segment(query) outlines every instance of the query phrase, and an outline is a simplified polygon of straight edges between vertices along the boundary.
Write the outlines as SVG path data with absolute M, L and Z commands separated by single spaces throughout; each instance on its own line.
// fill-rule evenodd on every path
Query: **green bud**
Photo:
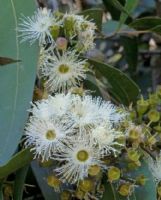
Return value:
M 129 138 L 133 140 L 136 140 L 140 138 L 141 130 L 142 129 L 138 126 L 135 127 L 129 130 Z
M 158 125 L 153 127 L 155 131 L 158 131 L 156 132 L 161 133 L 161 125 L 159 123 Z
M 75 28 L 75 19 L 74 21 L 73 17 L 69 17 L 71 16 L 67 17 L 66 18 L 64 21 L 64 28 L 66 32 L 67 36 L 70 36 L 74 34 Z
M 59 36 L 60 30 L 60 26 L 59 25 L 55 25 L 50 27 L 50 32 L 53 38 L 54 39 L 55 39 Z
M 135 162 L 132 162 L 128 163 L 128 169 L 132 171 L 137 169 L 138 168 L 138 164 Z
M 153 109 L 148 112 L 148 117 L 151 122 L 155 122 L 159 121 L 160 118 L 160 114 L 157 110 Z
M 110 167 L 107 173 L 108 178 L 110 182 L 115 181 L 119 179 L 120 179 L 121 172 L 119 168 L 112 166 L 114 167 Z
M 147 180 L 147 178 L 143 175 L 141 175 L 136 178 L 136 183 L 142 186 L 144 186 Z
M 139 161 L 140 155 L 136 150 L 131 148 L 132 149 L 128 149 L 127 154 L 129 159 L 135 162 Z
M 124 196 L 128 196 L 132 193 L 131 192 L 132 185 L 128 183 L 127 184 L 123 184 L 119 187 L 119 191 L 118 191 L 120 195 Z
M 85 192 L 89 192 L 93 190 L 94 186 L 93 180 L 91 180 L 88 178 L 86 179 L 85 179 L 81 181 L 80 181 L 79 185 L 79 189 L 80 189 Z
M 84 198 L 85 194 L 86 193 L 81 190 L 77 189 L 75 193 L 76 198 L 82 200 Z
M 65 190 L 66 191 L 63 191 L 60 195 L 60 200 L 70 200 L 71 198 L 71 193 L 70 192 Z
M 96 165 L 92 165 L 92 167 L 91 165 L 88 171 L 88 174 L 92 176 L 96 176 L 100 173 L 101 169 L 100 166 Z
M 149 102 L 148 101 L 143 99 L 143 97 L 141 97 L 141 99 L 137 101 L 137 112 L 141 115 L 142 115 L 147 111 L 149 106 Z
M 61 185 L 61 181 L 54 175 L 49 175 L 47 178 L 47 184 L 52 187 L 56 189 L 60 188 Z
M 150 137 L 149 137 L 147 141 L 149 145 L 149 146 L 153 146 L 157 141 L 155 137 L 155 135 L 154 135 Z

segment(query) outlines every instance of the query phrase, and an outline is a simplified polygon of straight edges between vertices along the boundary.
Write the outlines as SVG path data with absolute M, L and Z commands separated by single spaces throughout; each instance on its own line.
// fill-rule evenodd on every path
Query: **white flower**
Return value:
M 60 154 L 53 155 L 53 159 L 64 162 L 62 163 L 64 164 L 60 167 L 55 169 L 55 170 L 60 178 L 63 182 L 76 183 L 88 176 L 88 171 L 90 167 L 90 166 L 95 165 L 102 166 L 103 168 L 103 164 L 100 159 L 100 154 L 98 150 L 93 145 L 87 137 L 87 136 L 84 135 L 80 136 L 72 137 L 71 140 L 70 144 L 60 152 Z
M 94 40 L 95 36 L 94 38 L 94 34 L 93 30 L 85 30 L 87 31 L 79 32 L 78 36 L 78 40 L 77 47 L 81 52 L 86 52 L 86 51 L 94 49 L 95 45 Z
M 29 111 L 32 115 L 32 117 L 35 117 L 40 119 L 41 120 L 47 120 L 53 115 L 53 111 L 52 111 L 50 106 L 49 104 L 49 100 L 47 99 L 44 99 L 37 101 L 33 103 L 31 103 L 32 106 L 29 110 Z
M 95 103 L 94 99 L 90 95 L 86 95 L 82 97 L 81 97 L 78 95 L 73 95 L 72 101 L 73 100 L 70 113 L 71 114 L 71 118 L 73 121 L 74 128 L 75 127 L 82 129 L 90 128 L 96 125 L 100 120 L 100 116 L 98 110 L 99 109 Z
M 32 107 L 29 111 L 32 113 L 32 117 L 35 117 L 41 120 L 47 120 L 52 118 L 56 118 L 59 117 L 63 122 L 63 117 L 67 114 L 71 106 L 72 100 L 72 95 L 69 93 L 65 95 L 66 94 L 59 94 L 59 93 L 54 96 L 50 96 L 50 94 L 47 99 L 43 99 L 35 102 L 36 103 L 32 103 Z
M 154 160 L 151 158 L 148 159 L 148 162 L 149 168 L 151 171 L 155 181 L 157 182 L 155 183 L 159 183 L 161 180 L 161 151 L 158 157 L 156 157 L 156 160 Z
M 78 53 L 77 55 L 75 51 L 64 51 L 62 55 L 58 52 L 55 54 L 50 56 L 48 65 L 46 64 L 47 69 L 43 69 L 41 70 L 42 72 L 41 77 L 47 78 L 46 79 L 46 86 L 48 90 L 52 93 L 56 91 L 65 91 L 72 87 L 79 85 L 80 81 L 81 81 L 86 78 L 86 74 L 87 69 L 85 68 L 86 60 L 82 60 L 78 58 Z M 41 65 L 40 68 L 43 68 Z
M 101 154 L 103 157 L 112 153 L 113 152 L 116 157 L 116 153 L 120 151 L 116 148 L 116 144 L 118 146 L 122 146 L 124 145 L 119 143 L 115 140 L 121 136 L 123 136 L 123 133 L 114 129 L 110 123 L 104 123 L 100 125 L 93 128 L 91 132 L 90 131 L 90 136 L 96 146 L 98 146 L 99 150 L 100 150 Z
M 41 161 L 47 160 L 51 157 L 53 153 L 55 153 L 63 148 L 64 144 L 63 144 L 67 139 L 68 134 L 70 133 L 68 128 L 64 125 L 62 125 L 62 123 L 55 120 L 39 120 L 41 119 L 31 117 L 25 129 L 25 139 L 26 137 L 25 146 L 27 147 L 31 147 L 31 151 L 33 151 L 35 155 L 35 158 L 40 158 L 43 160 Z
M 39 40 L 39 44 L 45 44 L 47 39 L 48 43 L 52 41 L 52 37 L 50 33 L 50 27 L 56 25 L 60 25 L 60 22 L 55 18 L 54 18 L 52 13 L 51 10 L 47 10 L 47 8 L 39 8 L 30 19 L 30 17 L 25 17 L 25 16 L 21 19 L 22 21 L 20 25 L 19 26 L 18 30 L 20 33 L 20 37 L 22 37 L 22 41 L 24 41 L 29 40 L 31 44 L 35 42 L 37 40 Z
M 119 125 L 120 122 L 124 121 L 128 114 L 124 109 L 121 109 L 113 104 L 109 101 L 104 101 L 101 97 L 100 99 L 99 97 L 95 100 L 97 105 L 99 108 L 99 112 L 101 120 L 102 119 L 106 122 L 110 121 L 113 122 L 114 125 Z
M 83 128 L 91 128 L 96 126 L 103 122 L 108 123 L 110 123 L 114 125 L 115 123 L 119 124 L 120 121 L 124 119 L 125 115 L 118 112 L 117 109 L 111 102 L 107 101 L 103 101 L 101 97 L 92 98 L 92 96 L 88 95 L 86 95 L 81 98 L 80 96 L 76 95 L 72 97 L 73 101 L 71 109 L 71 117 L 74 123 L 75 128 L 76 127 Z
M 50 108 L 54 114 L 54 115 L 62 118 L 65 115 L 67 115 L 71 107 L 72 101 L 72 95 L 69 93 L 66 94 L 66 95 L 62 93 L 58 94 L 60 93 L 56 94 L 54 97 L 50 96 L 49 97 L 49 102 L 50 102 L 49 104 L 51 105 Z

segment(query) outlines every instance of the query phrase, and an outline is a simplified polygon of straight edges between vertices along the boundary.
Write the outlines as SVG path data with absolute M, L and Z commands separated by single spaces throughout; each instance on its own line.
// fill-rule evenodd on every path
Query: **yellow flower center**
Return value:
M 47 131 L 45 137 L 46 135 L 46 139 L 50 140 L 54 140 L 56 137 L 56 132 L 53 130 L 49 130 Z
M 70 72 L 69 71 L 69 66 L 65 64 L 61 64 L 59 67 L 59 72 L 63 74 Z
M 77 152 L 77 159 L 82 162 L 84 162 L 88 160 L 89 156 L 88 152 L 84 150 L 81 150 Z

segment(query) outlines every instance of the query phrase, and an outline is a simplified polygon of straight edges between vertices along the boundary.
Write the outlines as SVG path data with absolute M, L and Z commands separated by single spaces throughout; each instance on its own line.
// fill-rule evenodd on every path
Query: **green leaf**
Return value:
M 139 90 L 138 86 L 125 74 L 116 68 L 115 68 L 111 66 L 97 61 L 92 59 L 89 59 L 89 62 L 94 66 L 95 70 L 98 70 L 107 80 L 107 86 L 109 91 L 116 100 L 126 105 L 128 105 L 132 102 L 135 102 L 140 91 Z
M 125 7 L 124 5 L 125 10 L 129 11 L 127 12 L 131 14 L 134 10 L 138 4 L 139 2 L 139 0 L 135 0 L 131 1 L 132 0 L 126 0 Z M 120 29 L 121 26 L 125 23 L 127 18 L 128 18 L 128 15 L 124 12 L 122 12 L 120 16 L 120 18 L 119 23 L 120 21 L 118 29 Z
M 37 53 L 37 45 L 30 47 L 28 43 L 20 44 L 18 40 L 17 34 L 17 27 L 19 19 L 22 13 L 26 16 L 33 14 L 35 5 L 33 0 L 0 0 L 0 22 L 1 26 L 0 31 L 0 53 L 2 57 L 10 57 L 14 59 L 23 61 L 14 64 L 6 65 L 7 67 L 0 68 L 0 78 L 1 82 L 0 87 L 0 137 L 0 165 L 4 165 L 8 161 L 15 151 L 23 133 L 25 123 L 27 119 L 28 114 L 27 110 L 30 106 L 30 101 L 32 100 L 32 96 L 34 85 L 36 73 Z
M 89 9 L 87 10 L 86 10 L 80 13 L 80 15 L 85 15 L 83 16 L 87 17 L 87 19 L 92 21 L 95 22 L 96 25 L 99 30 L 103 29 L 102 28 L 102 24 L 103 10 L 101 9 Z
M 23 199 L 23 195 L 24 185 L 26 177 L 28 171 L 29 165 L 26 166 L 18 170 L 16 173 L 14 185 L 13 198 L 14 199 L 18 200 L 22 200 Z
M 129 26 L 135 29 L 140 30 L 149 30 L 155 28 L 157 26 L 161 25 L 161 18 L 155 17 L 146 17 L 144 18 L 136 19 L 136 20 L 129 24 Z
M 103 2 L 108 12 L 110 12 L 111 16 L 112 14 L 112 19 L 115 20 L 119 20 L 121 12 L 115 7 L 113 5 L 111 1 L 107 0 L 103 0 Z M 120 0 L 118 1 L 122 4 L 120 5 L 123 5 L 125 4 L 125 0 Z
M 116 33 L 117 29 L 118 29 L 119 23 L 118 21 L 111 20 L 107 21 L 107 22 L 102 24 L 102 31 L 104 35 L 110 35 L 114 33 Z M 125 24 L 121 26 L 123 27 L 120 28 L 120 32 L 123 31 L 129 31 L 129 32 L 133 29 L 131 29 L 126 25 Z
M 84 82 L 85 86 L 87 89 L 88 90 L 92 91 L 91 95 L 92 94 L 94 96 L 102 96 L 101 92 L 98 85 L 97 81 L 95 77 L 89 74 L 88 73 L 86 80 Z
M 116 7 L 119 11 L 123 12 L 129 16 L 129 13 L 127 9 L 125 8 L 124 7 L 118 0 L 108 0 L 104 0 L 102 1 L 106 4 L 107 1 L 108 1 L 108 4 L 111 4 L 115 9 Z
M 52 173 L 52 169 L 46 168 L 44 168 L 40 167 L 37 161 L 33 161 L 31 165 L 32 169 L 38 184 L 41 190 L 45 200 L 58 200 L 61 198 L 58 195 L 58 193 L 55 193 L 53 188 L 49 186 L 48 185 L 46 181 L 47 176 Z
M 146 186 L 136 188 L 135 196 L 137 200 L 142 200 L 144 196 L 144 199 L 149 200 L 157 200 L 156 195 L 156 185 L 154 181 L 154 179 L 148 167 L 148 162 L 147 164 L 144 160 L 144 162 L 142 162 L 142 166 L 135 171 L 134 172 L 133 174 L 136 176 L 140 175 L 141 174 L 147 177 L 148 180 L 147 181 L 145 185 Z
M 0 167 L 0 179 L 1 179 L 7 176 L 12 173 L 28 164 L 32 161 L 33 157 L 33 156 L 29 149 L 25 149 L 21 151 L 13 156 L 9 162 L 3 166 Z
M 121 40 L 122 44 L 123 44 L 125 57 L 128 64 L 128 70 L 132 76 L 136 73 L 136 70 L 138 62 L 138 44 L 137 39 L 138 38 L 134 37 L 121 36 Z

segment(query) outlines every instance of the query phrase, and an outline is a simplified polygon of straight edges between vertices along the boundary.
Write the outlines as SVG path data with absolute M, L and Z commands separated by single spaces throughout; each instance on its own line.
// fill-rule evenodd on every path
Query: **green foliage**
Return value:
M 22 168 L 17 171 L 16 172 L 15 180 L 14 185 L 13 195 L 13 199 L 20 200 L 24 199 L 23 198 L 24 185 L 26 176 L 28 171 L 29 165 L 26 165 L 26 166 Z
M 128 64 L 128 70 L 133 77 L 135 75 L 138 62 L 138 42 L 137 37 L 133 37 L 121 36 L 121 41 L 123 45 L 124 49 L 125 58 Z
M 103 0 L 104 3 L 107 7 L 108 9 L 108 4 L 112 5 L 113 7 L 120 11 L 125 13 L 125 14 L 129 15 L 129 11 L 127 10 L 126 9 L 120 2 L 119 0 Z
M 126 2 L 124 8 L 124 9 L 128 11 L 128 13 L 132 13 L 134 9 L 135 9 L 138 4 L 139 0 L 135 0 L 131 1 L 132 0 L 126 0 Z M 125 23 L 127 18 L 128 18 L 128 14 L 124 12 L 122 12 L 120 16 L 120 20 L 119 21 L 120 23 L 118 28 L 119 30 L 121 26 Z
M 0 22 L 1 26 L 0 33 L 0 53 L 2 57 L 9 57 L 22 61 L 15 64 L 11 64 L 0 68 L 0 78 L 1 82 L 0 87 L 0 108 L 0 120 L 1 124 L 0 129 L 0 165 L 4 165 L 10 158 L 15 151 L 23 133 L 24 125 L 26 121 L 28 113 L 26 111 L 30 106 L 29 102 L 32 100 L 32 96 L 36 73 L 37 48 L 35 44 L 31 49 L 28 44 L 19 44 L 19 39 L 17 35 L 17 28 L 18 20 L 23 12 L 24 15 L 29 15 L 34 12 L 34 1 L 30 0 L 26 1 L 27 0 L 0 0 L 1 7 L 0 8 Z M 0 171 L 1 176 L 2 178 L 2 174 Z
M 160 27 L 161 22 L 161 18 L 155 17 L 144 17 L 146 18 L 142 18 L 134 20 L 133 22 L 129 24 L 129 26 L 135 29 L 143 31 L 155 32 L 156 33 L 161 34 L 161 25 Z
M 33 156 L 29 149 L 25 149 L 16 154 L 4 165 L 0 167 L 0 179 L 7 177 L 8 175 L 12 173 L 21 168 L 30 163 L 33 158 Z
M 108 90 L 116 100 L 123 104 L 128 105 L 132 102 L 135 102 L 136 99 L 139 94 L 139 89 L 137 85 L 125 74 L 118 69 L 115 68 L 109 65 L 90 59 L 90 63 L 94 66 L 95 70 L 98 70 L 107 80 L 107 85 Z

